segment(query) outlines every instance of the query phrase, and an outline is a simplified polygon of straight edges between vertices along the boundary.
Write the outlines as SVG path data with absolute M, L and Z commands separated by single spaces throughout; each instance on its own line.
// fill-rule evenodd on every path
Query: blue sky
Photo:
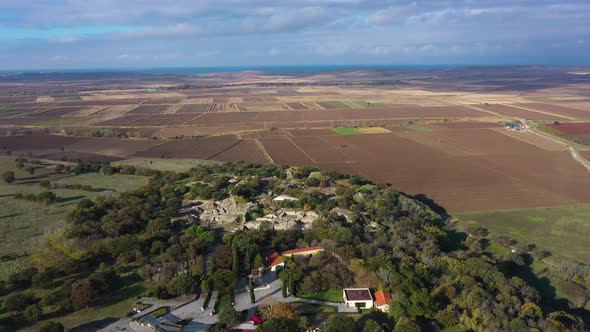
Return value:
M 590 65 L 590 1 L 586 0 L 398 0 L 180 0 L 170 1 L 136 0 L 0 0 L 0 69 L 171 67 L 305 65 L 388 64 L 399 65 L 490 64 Z

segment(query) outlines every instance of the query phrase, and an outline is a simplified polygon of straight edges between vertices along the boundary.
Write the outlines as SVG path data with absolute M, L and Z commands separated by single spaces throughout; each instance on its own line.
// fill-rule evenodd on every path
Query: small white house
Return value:
M 373 308 L 374 304 L 374 300 L 372 296 L 372 292 L 367 288 L 344 288 L 343 291 L 343 298 L 345 303 L 347 307 L 369 308 Z

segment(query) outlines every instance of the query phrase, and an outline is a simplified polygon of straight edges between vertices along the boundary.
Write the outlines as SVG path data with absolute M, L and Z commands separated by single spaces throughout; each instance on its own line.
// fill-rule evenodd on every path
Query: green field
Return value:
M 205 164 L 215 164 L 220 162 L 213 161 L 193 159 L 172 159 L 150 158 L 133 158 L 114 162 L 110 163 L 113 165 L 130 165 L 136 167 L 148 168 L 156 170 L 163 171 L 185 172 L 194 167 L 198 165 Z
M 343 135 L 357 135 L 362 134 L 359 130 L 358 128 L 332 128 L 332 129 L 336 134 Z
M 487 228 L 492 235 L 505 235 L 523 244 L 535 244 L 541 248 L 552 253 L 552 260 L 564 259 L 590 264 L 590 251 L 586 242 L 590 234 L 590 205 L 577 205 L 575 206 L 516 210 L 463 214 L 457 216 L 463 226 L 471 224 L 478 224 Z
M 83 174 L 79 175 L 63 174 L 56 174 L 49 164 L 38 165 L 34 175 L 16 168 L 13 158 L 0 157 L 0 174 L 9 169 L 14 171 L 17 180 L 11 184 L 0 181 L 0 249 L 0 279 L 4 278 L 13 271 L 26 267 L 30 247 L 39 236 L 62 225 L 66 214 L 75 207 L 79 200 L 83 198 L 92 198 L 105 193 L 67 189 L 51 189 L 59 197 L 59 201 L 50 205 L 44 205 L 40 203 L 14 199 L 13 195 L 17 193 L 33 193 L 37 194 L 44 190 L 39 186 L 40 181 L 47 180 L 55 183 L 89 185 L 96 188 L 119 192 L 139 187 L 148 182 L 148 177 L 121 175 L 108 176 L 97 174 Z
M 329 290 L 325 292 L 320 293 L 308 294 L 301 295 L 299 296 L 300 298 L 313 300 L 324 301 L 330 302 L 343 303 L 343 297 L 342 290 L 340 289 L 332 289 L 334 290 Z
M 332 128 L 332 131 L 337 134 L 346 136 L 349 135 L 375 134 L 389 133 L 390 131 L 384 128 L 380 127 L 366 127 L 356 128 L 340 127 L 338 128 Z
M 429 132 L 433 130 L 427 127 L 423 126 L 422 126 L 415 124 L 411 124 L 404 127 L 407 128 L 408 128 L 418 132 Z

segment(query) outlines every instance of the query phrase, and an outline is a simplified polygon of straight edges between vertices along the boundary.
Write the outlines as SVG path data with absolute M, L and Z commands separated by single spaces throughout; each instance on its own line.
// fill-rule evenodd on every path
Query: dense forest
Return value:
M 354 286 L 388 290 L 395 295 L 385 321 L 365 320 L 362 326 L 345 316 L 327 320 L 325 327 L 327 331 L 432 331 L 459 326 L 465 330 L 484 331 L 578 331 L 584 329 L 584 320 L 567 308 L 555 306 L 541 295 L 525 278 L 535 257 L 534 253 L 516 251 L 506 255 L 498 255 L 485 251 L 484 230 L 474 229 L 465 234 L 448 227 L 448 217 L 443 208 L 422 197 L 411 197 L 388 185 L 372 183 L 361 178 L 312 168 L 290 168 L 282 166 L 231 163 L 198 166 L 185 173 L 153 172 L 147 185 L 137 190 L 118 195 L 100 196 L 95 200 L 82 200 L 68 216 L 66 227 L 45 237 L 33 251 L 31 267 L 15 273 L 0 283 L 0 291 L 4 297 L 0 329 L 9 330 L 27 326 L 51 317 L 55 322 L 46 323 L 42 328 L 59 330 L 59 317 L 71 312 L 100 304 L 130 282 L 142 282 L 148 285 L 150 295 L 160 298 L 170 298 L 185 294 L 197 294 L 204 296 L 213 290 L 230 295 L 240 279 L 262 265 L 261 253 L 270 249 L 279 251 L 313 245 L 322 245 L 326 250 L 319 255 L 289 259 L 279 276 L 292 296 L 303 296 Z M 232 197 L 236 202 L 253 203 L 242 220 L 236 220 L 236 224 L 244 224 L 274 210 L 289 208 L 318 213 L 320 217 L 309 228 L 278 230 L 263 222 L 258 228 L 241 227 L 231 232 L 222 227 L 207 227 L 184 217 L 186 205 L 196 200 L 221 200 Z M 262 331 L 287 331 L 309 327 L 308 322 L 295 314 L 271 318 L 258 328 Z M 222 330 L 236 321 L 236 313 L 230 308 L 221 308 L 218 322 L 211 330 Z M 271 202 L 276 195 L 288 195 L 298 200 Z M 350 218 L 334 212 L 334 207 L 350 211 Z M 67 171 L 96 170 L 87 165 Z

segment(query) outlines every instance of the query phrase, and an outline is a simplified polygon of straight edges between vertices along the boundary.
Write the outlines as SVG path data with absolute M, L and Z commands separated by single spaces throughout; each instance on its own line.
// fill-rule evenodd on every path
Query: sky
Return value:
M 362 0 L 110 0 L 0 0 L 0 69 L 152 68 L 169 67 L 228 67 L 314 65 L 590 65 L 590 1 L 585 0 Z

